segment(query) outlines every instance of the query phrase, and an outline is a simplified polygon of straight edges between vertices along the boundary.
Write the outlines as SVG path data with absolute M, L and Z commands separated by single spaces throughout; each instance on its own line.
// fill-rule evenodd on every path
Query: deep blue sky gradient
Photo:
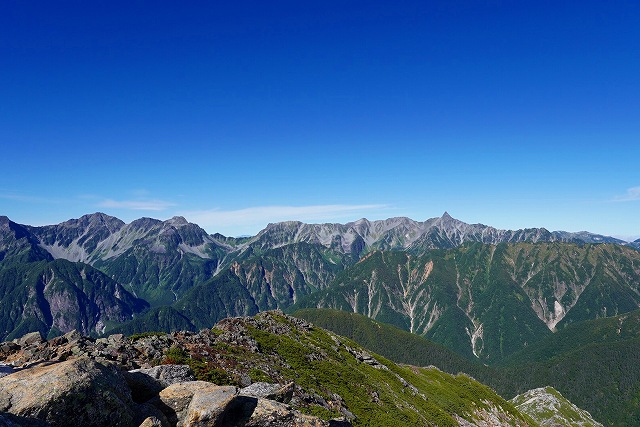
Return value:
M 640 3 L 633 1 L 493 1 L 328 1 L 150 2 L 5 1 L 0 6 L 0 143 L 2 147 L 2 179 L 0 183 L 0 213 L 20 223 L 48 224 L 100 210 L 128 221 L 145 215 L 162 219 L 180 214 L 212 231 L 232 235 L 256 233 L 269 222 L 293 218 L 311 222 L 344 222 L 365 216 L 372 219 L 406 215 L 421 221 L 446 211 L 465 222 L 481 222 L 501 228 L 542 227 L 640 237 Z

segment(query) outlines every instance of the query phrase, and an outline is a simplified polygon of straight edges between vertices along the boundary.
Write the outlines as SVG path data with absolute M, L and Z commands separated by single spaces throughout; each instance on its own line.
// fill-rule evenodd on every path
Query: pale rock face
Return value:
M 196 392 L 200 390 L 206 390 L 211 388 L 212 384 L 199 381 L 192 381 L 190 382 L 180 383 L 174 384 L 162 390 L 152 404 L 162 410 L 172 424 L 176 424 L 179 419 L 183 419 L 190 402 Z
M 528 391 L 515 397 L 511 401 L 519 411 L 528 415 L 542 426 L 555 427 L 604 427 L 600 423 L 594 420 L 588 412 L 579 408 L 566 399 L 556 390 L 552 387 L 545 387 Z
M 219 420 L 228 406 L 235 398 L 238 392 L 236 388 L 231 386 L 215 386 L 215 388 L 209 389 L 207 391 L 201 390 L 195 393 L 186 411 L 186 414 L 183 422 L 183 426 L 202 427 L 209 426 L 213 427 L 219 424 Z

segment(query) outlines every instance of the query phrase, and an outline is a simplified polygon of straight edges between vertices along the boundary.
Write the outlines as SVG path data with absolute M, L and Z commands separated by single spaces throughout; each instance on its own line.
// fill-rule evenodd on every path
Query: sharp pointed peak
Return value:
M 171 218 L 168 220 L 164 222 L 166 222 L 173 225 L 184 225 L 188 224 L 188 222 L 185 217 L 181 216 L 175 216 Z

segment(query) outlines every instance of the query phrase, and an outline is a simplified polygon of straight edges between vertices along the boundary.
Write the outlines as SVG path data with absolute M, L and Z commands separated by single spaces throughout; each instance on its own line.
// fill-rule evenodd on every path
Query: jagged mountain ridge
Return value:
M 610 243 L 623 244 L 627 242 L 610 237 L 586 232 L 549 231 L 543 228 L 512 230 L 502 230 L 481 224 L 469 224 L 453 218 L 446 211 L 442 216 L 421 222 L 404 217 L 373 221 L 362 219 L 344 224 L 331 223 L 323 224 L 309 224 L 293 221 L 270 224 L 254 237 L 243 239 L 227 238 L 219 234 L 209 235 L 205 230 L 181 217 L 174 217 L 165 221 L 143 217 L 128 224 L 116 218 L 102 213 L 90 214 L 55 225 L 35 227 L 23 225 L 53 257 L 90 263 L 115 257 L 125 252 L 133 246 L 142 242 L 147 244 L 150 251 L 162 253 L 168 240 L 173 241 L 182 252 L 194 254 L 202 258 L 209 258 L 211 247 L 227 252 L 240 251 L 250 248 L 271 249 L 298 242 L 317 244 L 346 253 L 359 253 L 366 249 L 395 250 L 418 250 L 455 247 L 467 242 L 480 242 L 490 244 L 509 242 L 553 242 Z
M 406 218 L 394 218 L 378 221 L 360 220 L 345 224 L 306 224 L 299 222 L 286 222 L 270 224 L 256 236 L 238 239 L 209 234 L 200 227 L 178 216 L 165 221 L 143 217 L 128 224 L 112 216 L 96 213 L 55 225 L 36 227 L 16 224 L 5 217 L 0 217 L 0 269 L 13 263 L 45 261 L 60 259 L 88 264 L 96 268 L 136 297 L 142 298 L 154 308 L 175 303 L 179 307 L 187 307 L 196 295 L 212 297 L 224 301 L 204 317 L 215 320 L 228 315 L 244 315 L 264 310 L 288 307 L 308 295 L 325 290 L 333 285 L 338 275 L 377 250 L 405 251 L 415 257 L 438 248 L 454 248 L 469 242 L 480 242 L 492 245 L 503 242 L 575 241 L 582 244 L 588 241 L 622 242 L 615 239 L 588 233 L 549 232 L 544 229 L 500 230 L 480 224 L 470 225 L 452 218 L 447 212 L 441 217 L 419 222 Z M 550 299 L 545 297 L 541 303 L 539 318 L 547 323 L 555 308 L 545 309 Z M 455 316 L 459 324 L 470 327 L 464 310 Z M 233 303 L 222 295 L 230 290 L 241 299 Z M 438 308 L 429 315 L 437 320 Z M 236 278 L 224 279 L 230 271 Z
M 440 217 L 420 222 L 404 217 L 375 221 L 364 219 L 344 224 L 307 224 L 293 221 L 270 224 L 254 237 L 242 239 L 227 238 L 219 234 L 210 235 L 198 225 L 187 222 L 183 217 L 175 217 L 165 221 L 143 217 L 128 224 L 114 217 L 101 213 L 90 214 L 55 225 L 37 227 L 17 225 L 5 218 L 5 222 L 14 224 L 29 241 L 34 252 L 45 250 L 52 258 L 85 262 L 100 269 L 138 295 L 150 300 L 155 304 L 165 304 L 176 300 L 195 284 L 213 276 L 237 260 L 261 255 L 266 251 L 298 243 L 320 245 L 333 253 L 328 262 L 352 264 L 361 256 L 373 250 L 407 250 L 416 253 L 434 249 L 456 247 L 468 242 L 492 244 L 507 242 L 532 242 L 625 243 L 619 239 L 588 233 L 550 232 L 543 228 L 516 230 L 501 230 L 480 224 L 468 224 L 453 218 L 446 212 Z M 327 277 L 327 281 L 321 281 L 311 285 L 315 290 L 324 288 L 333 277 Z M 158 286 L 164 293 L 170 292 L 171 298 L 157 293 Z M 345 260 L 341 255 L 348 255 L 353 259 Z M 300 269 L 289 274 L 305 273 Z M 186 276 L 195 276 L 192 281 Z
M 365 249 L 421 251 L 431 249 L 453 248 L 468 242 L 479 242 L 489 244 L 512 242 L 561 242 L 584 243 L 606 243 L 625 244 L 626 242 L 615 238 L 586 232 L 573 233 L 562 231 L 551 232 L 543 228 L 537 228 L 514 230 L 502 230 L 481 224 L 468 224 L 453 218 L 446 212 L 440 217 L 420 222 L 404 217 L 375 221 L 364 219 L 344 224 L 310 224 L 294 221 L 270 224 L 247 244 L 271 248 L 297 242 L 304 242 L 318 244 L 347 253 L 355 252 L 359 255 Z

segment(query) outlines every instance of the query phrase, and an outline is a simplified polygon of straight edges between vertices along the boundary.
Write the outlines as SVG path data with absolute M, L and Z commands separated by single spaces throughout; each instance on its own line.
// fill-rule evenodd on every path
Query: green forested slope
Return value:
M 529 347 L 506 361 L 502 366 L 494 367 L 480 365 L 451 354 L 445 349 L 420 337 L 356 314 L 326 310 L 307 309 L 298 311 L 294 314 L 349 338 L 397 362 L 420 365 L 433 364 L 448 372 L 463 371 L 493 388 L 502 396 L 510 398 L 534 388 L 552 386 L 579 407 L 588 410 L 595 419 L 608 426 L 621 426 L 640 425 L 640 310 L 616 317 L 577 323 Z

